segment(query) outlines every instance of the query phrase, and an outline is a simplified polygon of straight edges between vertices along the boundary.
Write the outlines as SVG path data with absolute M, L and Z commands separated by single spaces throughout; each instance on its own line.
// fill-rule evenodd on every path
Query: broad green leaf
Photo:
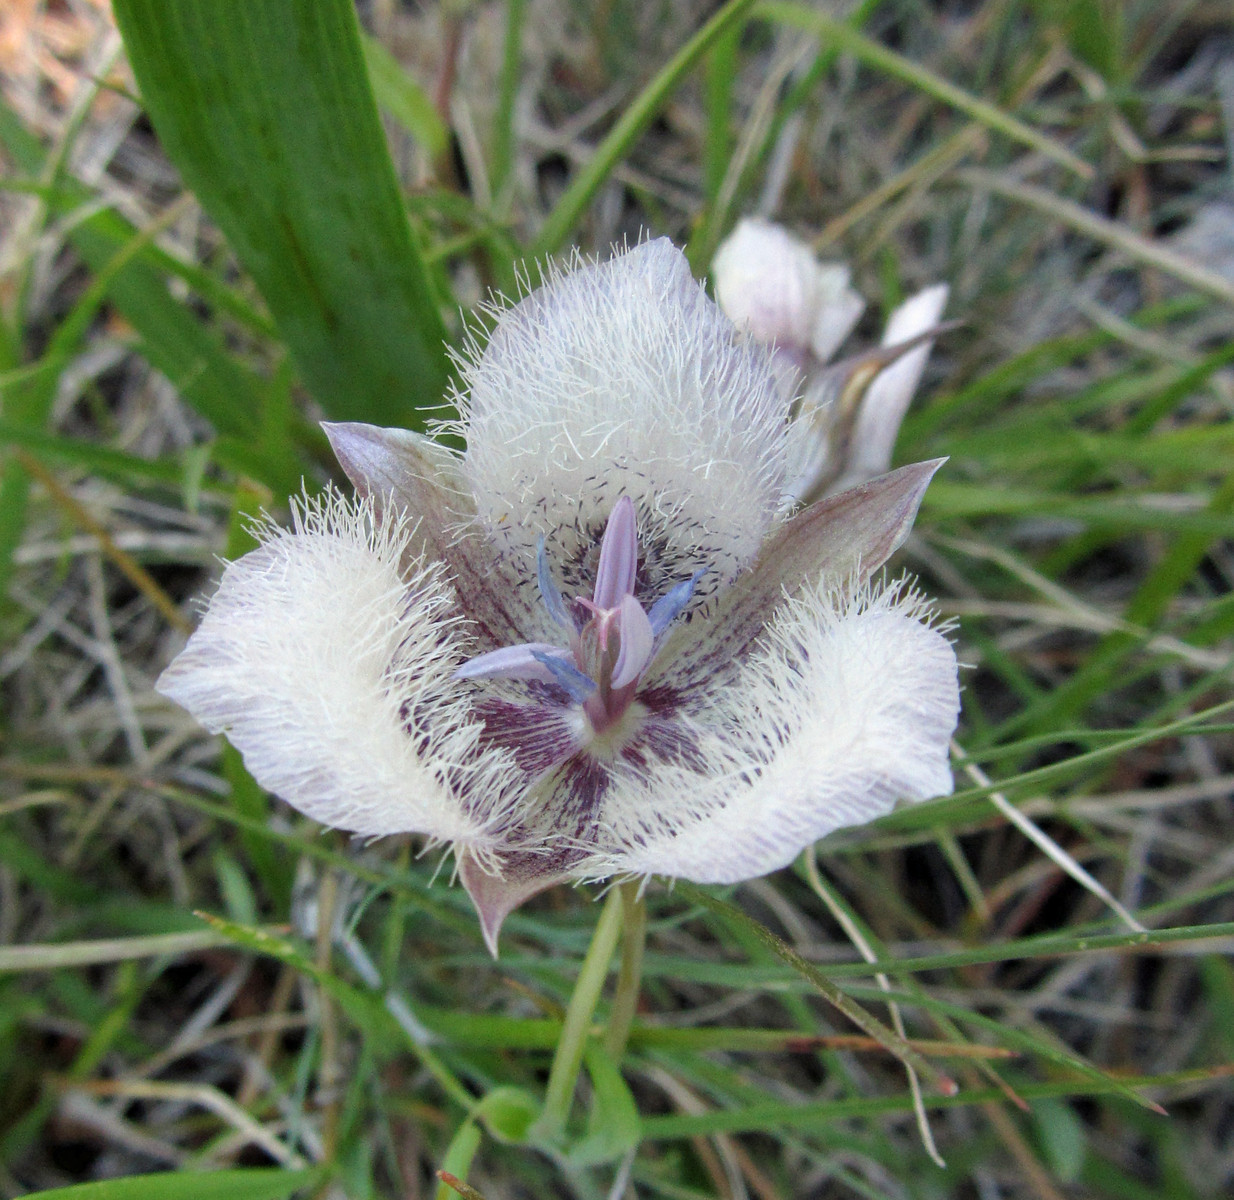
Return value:
M 637 1145 L 641 1136 L 641 1125 L 637 1103 L 617 1066 L 599 1042 L 589 1042 L 585 1050 L 585 1061 L 593 1089 L 593 1099 L 585 1136 L 570 1147 L 566 1154 L 573 1166 L 588 1166 L 617 1159 Z
M 289 4 L 279 0 L 249 0 L 241 5 L 221 5 L 213 0 L 117 0 L 114 11 L 148 110 L 164 147 L 257 284 L 311 391 L 334 418 L 423 426 L 418 410 L 438 404 L 447 380 L 444 329 L 426 269 L 412 238 L 367 77 L 354 8 L 347 0 L 318 0 L 311 4 Z
M 322 1172 L 314 1170 L 289 1171 L 270 1169 L 241 1169 L 196 1174 L 187 1172 L 150 1174 L 71 1186 L 32 1194 L 28 1200 L 282 1200 L 320 1180 Z
M 1032 1108 L 1034 1122 L 1042 1149 L 1054 1172 L 1061 1181 L 1068 1184 L 1075 1183 L 1083 1167 L 1086 1154 L 1086 1138 L 1084 1126 L 1072 1107 L 1060 1098 L 1048 1098 L 1037 1101 Z
M 244 454 L 232 455 L 239 467 L 278 492 L 295 490 L 301 471 L 290 446 L 253 438 L 262 425 L 269 389 L 263 380 L 226 350 L 220 337 L 167 288 L 173 260 L 117 213 L 106 208 L 71 226 L 69 240 L 97 278 L 78 308 L 84 315 L 95 302 L 99 289 L 137 332 L 141 354 L 176 387 L 184 399 L 223 433 L 243 438 Z M 72 322 L 61 328 L 39 364 L 24 369 L 32 374 L 26 382 L 8 376 L 1 384 L 6 422 L 35 434 L 43 429 L 59 372 L 72 352 L 85 323 Z M 0 577 L 6 569 L 14 538 L 20 536 L 26 484 L 24 473 L 14 467 L 6 473 L 0 513 Z M 35 174 L 43 170 L 44 148 L 0 101 L 0 143 L 21 169 Z M 78 181 L 60 178 L 49 190 L 49 214 L 63 219 L 96 202 L 92 192 Z M 195 272 L 189 281 L 205 299 L 243 320 L 248 306 L 227 299 L 228 289 L 210 282 L 206 272 Z M 21 388 L 22 402 L 13 402 L 14 389 Z

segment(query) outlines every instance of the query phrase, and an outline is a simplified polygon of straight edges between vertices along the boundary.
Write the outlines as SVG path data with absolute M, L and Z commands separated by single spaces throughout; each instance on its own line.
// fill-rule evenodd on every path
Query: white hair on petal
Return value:
M 408 549 L 415 526 L 399 511 L 376 515 L 371 502 L 349 502 L 331 489 L 321 498 L 293 500 L 291 531 L 266 521 L 255 528 L 261 546 L 228 565 L 201 625 L 159 680 L 156 688 L 188 710 L 213 733 L 225 732 L 259 783 L 317 821 L 368 836 L 415 831 L 437 840 L 483 846 L 492 839 L 488 829 L 506 817 L 518 776 L 508 752 L 481 746 L 482 725 L 473 715 L 470 691 L 451 677 L 467 651 L 452 591 L 437 565 L 427 565 Z
M 483 350 L 474 345 L 460 364 L 466 389 L 457 398 L 467 447 L 462 470 L 474 492 L 480 521 L 494 541 L 524 561 L 534 561 L 537 537 L 546 534 L 553 559 L 571 561 L 587 551 L 619 496 L 628 493 L 639 511 L 640 541 L 669 573 L 709 567 L 708 593 L 733 576 L 753 558 L 776 512 L 783 479 L 787 408 L 764 350 L 740 335 L 691 275 L 684 256 L 665 239 L 645 243 L 598 264 L 575 259 L 568 269 L 548 269 L 544 285 L 493 318 L 492 334 Z
M 838 828 L 866 823 L 890 811 L 897 801 L 920 801 L 953 790 L 947 752 L 960 710 L 956 662 L 946 628 L 933 625 L 930 604 L 902 580 L 880 591 L 815 585 L 778 608 L 759 645 L 736 678 L 715 694 L 712 707 L 694 710 L 706 727 L 692 764 L 658 766 L 609 792 L 597 851 L 579 870 L 588 877 L 658 874 L 714 883 L 737 882 L 789 864 L 801 849 Z

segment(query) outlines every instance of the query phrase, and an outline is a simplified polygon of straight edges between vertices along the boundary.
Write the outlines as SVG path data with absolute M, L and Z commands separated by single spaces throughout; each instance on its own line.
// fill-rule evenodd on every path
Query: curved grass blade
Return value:
M 310 5 L 264 0 L 221 6 L 211 0 L 117 0 L 114 9 L 146 106 L 166 151 L 253 277 L 309 386 L 328 414 L 339 419 L 422 426 L 418 410 L 438 404 L 448 376 L 443 323 L 421 255 L 412 240 L 365 68 L 354 7 L 346 0 L 318 0 Z

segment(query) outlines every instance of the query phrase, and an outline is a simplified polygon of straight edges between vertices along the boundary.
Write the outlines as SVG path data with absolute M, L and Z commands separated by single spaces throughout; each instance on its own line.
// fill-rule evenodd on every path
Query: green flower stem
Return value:
M 620 891 L 615 888 L 610 892 L 580 970 L 569 1004 L 551 1068 L 543 1110 L 534 1127 L 534 1136 L 539 1140 L 551 1143 L 558 1142 L 564 1132 L 594 1013 L 616 945 L 621 926 L 622 904 Z
M 614 1065 L 619 1066 L 624 1053 L 637 1007 L 640 988 L 647 924 L 647 912 L 639 881 L 631 881 L 617 885 L 622 907 L 622 950 L 618 980 L 604 1043 L 605 1050 Z

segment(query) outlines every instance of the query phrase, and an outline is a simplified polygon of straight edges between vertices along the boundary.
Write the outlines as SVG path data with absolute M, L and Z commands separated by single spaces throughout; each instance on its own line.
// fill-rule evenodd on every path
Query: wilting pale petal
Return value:
M 820 264 L 809 246 L 776 223 L 754 218 L 742 219 L 718 249 L 711 265 L 716 298 L 731 320 L 759 340 L 800 355 L 808 351 L 820 361 L 826 361 L 845 340 L 863 311 L 864 301 L 849 285 L 849 270 L 841 264 Z
M 818 363 L 825 363 L 835 354 L 854 328 L 865 309 L 865 301 L 850 285 L 850 273 L 847 267 L 839 263 L 819 264 L 818 283 L 818 301 L 814 324 L 810 339 L 810 348 Z
M 594 550 L 619 497 L 627 494 L 637 508 L 644 550 L 639 584 L 656 596 L 700 568 L 708 569 L 699 591 L 709 595 L 751 560 L 775 515 L 782 487 L 786 410 L 765 349 L 743 340 L 691 276 L 685 258 L 665 239 L 639 246 L 608 261 L 549 276 L 549 282 L 497 317 L 489 343 L 462 366 L 466 392 L 458 398 L 468 447 L 462 469 L 475 498 L 479 524 L 497 556 L 534 564 L 538 537 L 544 536 L 566 595 L 589 595 L 595 579 Z
M 851 438 L 846 471 L 837 486 L 843 488 L 886 471 L 890 464 L 900 425 L 921 379 L 933 344 L 928 341 L 911 350 L 881 372 L 870 386 L 861 404 Z M 891 314 L 883 340 L 884 347 L 908 341 L 938 325 L 948 297 L 948 287 L 936 284 L 918 293 L 902 304 Z
M 390 513 L 376 520 L 370 507 L 329 494 L 324 501 L 306 501 L 297 509 L 294 531 L 263 527 L 261 547 L 228 565 L 201 625 L 158 681 L 158 690 L 187 709 L 211 732 L 225 732 L 258 782 L 318 821 L 365 835 L 418 832 L 437 839 L 485 846 L 488 828 L 500 815 L 514 771 L 508 752 L 479 748 L 483 727 L 473 714 L 471 697 L 451 679 L 464 654 L 451 590 L 438 570 L 407 559 L 410 527 Z
M 713 883 L 737 882 L 785 866 L 807 845 L 837 828 L 864 823 L 889 812 L 896 802 L 925 799 L 952 791 L 947 748 L 960 709 L 955 658 L 950 642 L 928 623 L 929 609 L 918 597 L 898 586 L 873 596 L 867 588 L 841 594 L 816 585 L 780 609 L 733 684 L 715 689 L 697 712 L 693 761 L 655 765 L 636 783 L 626 782 L 609 793 L 597 852 L 585 866 L 596 873 L 660 874 Z

